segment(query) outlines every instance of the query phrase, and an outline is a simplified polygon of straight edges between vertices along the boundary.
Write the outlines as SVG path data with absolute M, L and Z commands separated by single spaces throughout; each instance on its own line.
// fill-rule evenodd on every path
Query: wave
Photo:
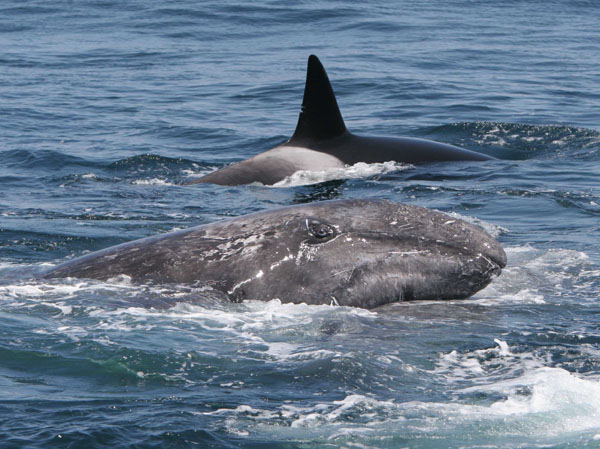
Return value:
M 499 277 L 485 289 L 473 296 L 479 304 L 496 305 L 503 305 L 512 303 L 531 304 L 542 304 L 552 301 L 564 301 L 569 300 L 563 296 L 568 292 L 572 295 L 579 291 L 583 295 L 576 295 L 578 303 L 587 296 L 586 292 L 595 291 L 600 285 L 600 268 L 592 261 L 588 255 L 580 251 L 561 249 L 540 250 L 530 246 L 504 248 L 508 257 L 508 263 Z M 594 301 L 590 296 L 590 306 Z
M 10 151 L 2 151 L 3 165 L 13 168 L 41 169 L 68 167 L 98 167 L 98 163 L 85 158 L 66 154 L 62 152 L 53 150 L 14 150 Z
M 557 125 L 537 125 L 495 122 L 461 122 L 435 127 L 422 128 L 414 132 L 416 136 L 445 142 L 482 152 L 503 159 L 557 158 L 568 157 L 587 160 L 591 159 L 596 160 L 600 155 L 600 132 L 591 129 Z
M 597 380 L 576 376 L 562 369 L 543 367 L 530 370 L 517 378 L 475 388 L 480 395 L 500 394 L 506 397 L 493 401 L 472 400 L 463 402 L 455 400 L 446 403 L 413 401 L 401 402 L 394 398 L 384 399 L 362 394 L 349 393 L 336 400 L 324 400 L 312 405 L 284 404 L 272 409 L 243 404 L 232 408 L 220 408 L 203 414 L 235 422 L 237 431 L 270 435 L 276 434 L 280 438 L 295 441 L 302 440 L 309 428 L 312 442 L 325 442 L 335 440 L 338 444 L 353 443 L 370 446 L 385 441 L 387 446 L 395 447 L 405 441 L 435 442 L 435 448 L 448 442 L 470 447 L 481 447 L 494 440 L 494 447 L 510 444 L 516 436 L 521 444 L 526 441 L 533 445 L 547 445 L 571 441 L 575 435 L 588 443 L 600 439 L 600 384 Z

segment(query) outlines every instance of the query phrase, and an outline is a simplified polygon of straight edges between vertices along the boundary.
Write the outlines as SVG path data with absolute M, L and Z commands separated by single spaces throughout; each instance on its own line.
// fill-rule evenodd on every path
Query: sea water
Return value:
M 600 6 L 594 1 L 394 1 L 208 2 L 152 0 L 4 1 L 0 4 L 0 417 L 1 448 L 209 448 L 600 448 L 600 66 L 598 54 Z M 508 255 L 508 266 L 492 284 L 469 300 L 398 303 L 377 310 L 282 304 L 278 300 L 224 304 L 200 288 L 135 286 L 126 281 L 36 280 L 35 275 L 62 261 L 125 241 L 275 207 L 337 198 L 382 198 L 437 209 L 478 224 L 500 239 Z M 187 181 L 275 146 L 293 134 L 302 97 L 307 56 L 317 53 L 328 71 L 348 128 L 357 133 L 434 139 L 496 156 L 499 162 L 410 165 L 384 163 L 316 173 L 298 173 L 274 187 L 183 185 Z

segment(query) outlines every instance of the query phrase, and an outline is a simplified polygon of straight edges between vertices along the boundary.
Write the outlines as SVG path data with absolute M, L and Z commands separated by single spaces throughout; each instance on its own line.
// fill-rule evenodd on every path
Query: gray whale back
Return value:
M 134 283 L 164 284 L 169 283 L 207 285 L 224 294 L 232 301 L 247 299 L 269 300 L 277 298 L 284 302 L 316 304 L 335 304 L 370 308 L 400 300 L 457 299 L 468 297 L 487 285 L 506 265 L 506 256 L 499 243 L 478 227 L 436 211 L 382 200 L 340 200 L 283 208 L 248 215 L 138 240 L 101 250 L 64 263 L 44 274 L 45 278 L 73 277 L 106 280 L 122 275 L 129 276 Z
M 379 163 L 391 161 L 415 164 L 442 161 L 482 161 L 495 159 L 490 156 L 443 143 L 421 139 L 405 137 L 372 137 L 355 135 L 347 130 L 334 93 L 325 70 L 318 58 L 312 54 L 308 60 L 306 82 L 301 110 L 295 132 L 288 141 L 276 147 L 241 162 L 230 165 L 189 183 L 212 183 L 224 185 L 237 185 L 257 182 L 267 185 L 272 185 L 301 170 L 311 171 L 342 167 L 360 162 Z

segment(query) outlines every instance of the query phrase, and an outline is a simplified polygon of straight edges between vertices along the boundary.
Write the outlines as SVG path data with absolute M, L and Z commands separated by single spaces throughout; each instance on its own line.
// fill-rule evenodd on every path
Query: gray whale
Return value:
M 324 68 L 316 56 L 311 55 L 308 60 L 307 77 L 301 111 L 295 132 L 288 141 L 274 148 L 238 163 L 232 164 L 188 183 L 211 183 L 223 185 L 239 185 L 257 182 L 266 185 L 272 185 L 301 170 L 318 171 L 333 168 L 340 168 L 360 162 L 371 163 L 393 161 L 403 163 L 417 164 L 440 161 L 482 161 L 495 159 L 493 157 L 447 144 L 422 139 L 405 137 L 371 137 L 355 135 L 347 130 L 330 83 Z
M 430 300 L 467 298 L 487 285 L 506 264 L 506 255 L 498 242 L 480 228 L 440 212 L 384 200 L 353 199 L 330 201 L 282 208 L 248 215 L 138 240 L 101 250 L 64 263 L 43 274 L 46 279 L 72 277 L 105 280 L 122 275 L 129 276 L 134 283 L 168 284 L 206 284 L 236 302 L 246 299 L 268 300 L 277 298 L 286 303 L 333 304 L 370 308 L 402 300 Z

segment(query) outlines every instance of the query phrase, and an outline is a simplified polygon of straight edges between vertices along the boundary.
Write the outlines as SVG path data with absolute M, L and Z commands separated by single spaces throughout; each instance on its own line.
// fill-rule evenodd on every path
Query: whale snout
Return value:
M 477 244 L 473 245 L 473 250 L 477 253 L 477 257 L 482 259 L 483 266 L 480 267 L 481 273 L 480 275 L 475 277 L 481 279 L 481 288 L 482 288 L 489 284 L 493 278 L 499 276 L 507 264 L 507 256 L 501 244 L 494 238 L 481 229 L 480 234 L 481 239 L 478 245 Z
M 500 243 L 480 227 L 444 213 L 418 207 L 382 202 L 379 223 L 387 223 L 376 230 L 375 220 L 371 221 L 370 231 L 359 234 L 366 242 L 362 251 L 358 251 L 359 256 L 344 287 L 344 294 L 338 291 L 345 304 L 370 308 L 397 301 L 418 300 L 448 300 L 468 298 L 484 288 L 501 273 L 508 260 Z M 356 238 L 351 241 L 355 242 L 361 238 Z M 371 217 L 378 215 L 372 212 Z
M 495 242 L 494 248 L 489 251 L 477 254 L 473 259 L 469 259 L 465 265 L 463 261 L 458 260 L 459 265 L 470 267 L 466 271 L 465 275 L 461 276 L 465 280 L 457 283 L 457 285 L 463 284 L 463 294 L 458 294 L 457 299 L 465 298 L 471 296 L 488 285 L 492 280 L 501 274 L 502 270 L 506 265 L 507 261 L 505 253 L 499 243 Z
M 483 231 L 482 230 L 483 238 L 479 249 L 482 255 L 486 257 L 501 270 L 503 268 L 507 265 L 507 257 L 505 252 L 503 248 L 499 242 L 491 236 Z
M 458 275 L 454 282 L 455 286 L 454 291 L 455 299 L 467 298 L 484 288 L 495 278 L 501 274 L 502 270 L 507 264 L 507 256 L 502 246 L 496 239 L 480 228 L 467 223 L 461 223 L 463 241 L 459 238 L 455 245 L 456 250 L 450 252 L 451 259 Z M 452 273 L 449 271 L 450 282 L 452 282 Z

